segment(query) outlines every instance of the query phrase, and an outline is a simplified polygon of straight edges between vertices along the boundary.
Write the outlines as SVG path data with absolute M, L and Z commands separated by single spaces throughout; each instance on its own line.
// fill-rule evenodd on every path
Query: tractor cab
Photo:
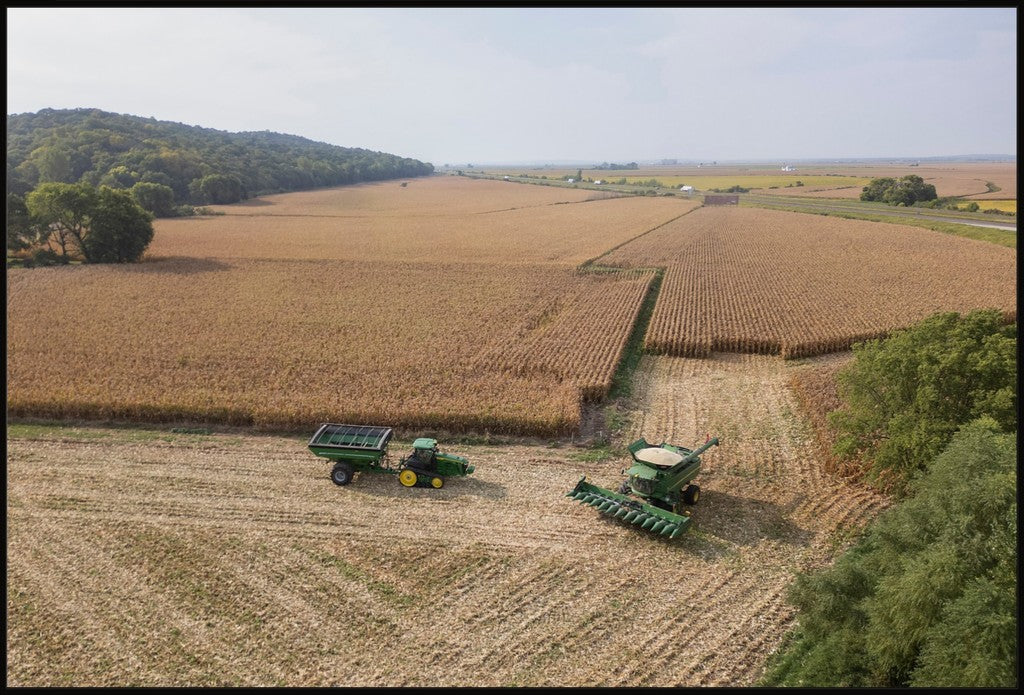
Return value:
M 407 465 L 411 465 L 424 470 L 433 471 L 437 469 L 437 440 L 432 438 L 424 438 L 417 438 L 413 443 L 413 452 L 407 461 Z

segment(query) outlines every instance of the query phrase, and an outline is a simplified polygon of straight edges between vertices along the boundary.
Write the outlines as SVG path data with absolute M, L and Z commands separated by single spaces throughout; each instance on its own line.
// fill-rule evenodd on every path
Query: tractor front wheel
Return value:
M 399 480 L 401 484 L 407 487 L 412 487 L 416 485 L 417 481 L 417 476 L 414 470 L 408 469 L 403 469 L 399 474 Z
M 431 478 L 431 484 L 434 489 L 439 489 L 443 486 L 444 482 L 442 478 L 436 476 Z
M 690 485 L 683 491 L 683 499 L 686 504 L 695 505 L 698 501 L 700 497 L 700 487 L 697 485 Z
M 354 474 L 354 469 L 349 463 L 339 462 L 334 467 L 331 473 L 331 480 L 337 485 L 341 486 L 346 485 L 351 482 Z

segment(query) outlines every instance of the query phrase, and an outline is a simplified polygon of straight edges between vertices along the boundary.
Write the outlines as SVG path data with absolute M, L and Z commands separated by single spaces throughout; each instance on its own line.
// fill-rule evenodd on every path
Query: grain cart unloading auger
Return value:
M 718 438 L 712 438 L 695 450 L 665 443 L 655 446 L 641 438 L 628 447 L 635 463 L 625 472 L 628 476 L 616 493 L 585 481 L 585 475 L 566 496 L 594 507 L 603 513 L 640 526 L 644 529 L 673 538 L 684 532 L 691 522 L 688 510 L 684 510 L 683 505 L 695 505 L 700 495 L 700 486 L 690 483 L 700 471 L 700 455 L 712 446 L 718 445 Z
M 308 448 L 315 454 L 335 462 L 330 477 L 336 485 L 345 485 L 352 481 L 355 471 L 397 473 L 400 484 L 409 487 L 415 486 L 441 488 L 446 477 L 470 475 L 475 467 L 462 457 L 437 451 L 437 440 L 429 438 L 419 438 L 414 441 L 412 454 L 401 459 L 397 468 L 389 464 L 387 449 L 393 429 L 386 427 L 324 423 L 308 442 Z

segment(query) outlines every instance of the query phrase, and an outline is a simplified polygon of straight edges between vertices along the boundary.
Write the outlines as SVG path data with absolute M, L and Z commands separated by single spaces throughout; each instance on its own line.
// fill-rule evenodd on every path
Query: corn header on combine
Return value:
M 594 507 L 604 514 L 618 518 L 651 532 L 674 538 L 683 533 L 691 523 L 689 512 L 683 506 L 696 504 L 700 495 L 700 487 L 691 483 L 701 468 L 700 455 L 720 442 L 714 437 L 695 450 L 665 443 L 655 446 L 641 438 L 628 447 L 634 462 L 625 472 L 628 476 L 616 493 L 586 481 L 586 476 L 581 477 L 575 488 L 568 492 L 566 496 Z

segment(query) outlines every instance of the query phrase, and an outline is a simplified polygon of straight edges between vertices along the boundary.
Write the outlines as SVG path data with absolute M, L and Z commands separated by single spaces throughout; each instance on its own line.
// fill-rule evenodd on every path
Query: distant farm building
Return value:
M 729 194 L 727 195 L 705 195 L 704 200 L 704 205 L 738 205 L 739 199 L 739 194 Z

